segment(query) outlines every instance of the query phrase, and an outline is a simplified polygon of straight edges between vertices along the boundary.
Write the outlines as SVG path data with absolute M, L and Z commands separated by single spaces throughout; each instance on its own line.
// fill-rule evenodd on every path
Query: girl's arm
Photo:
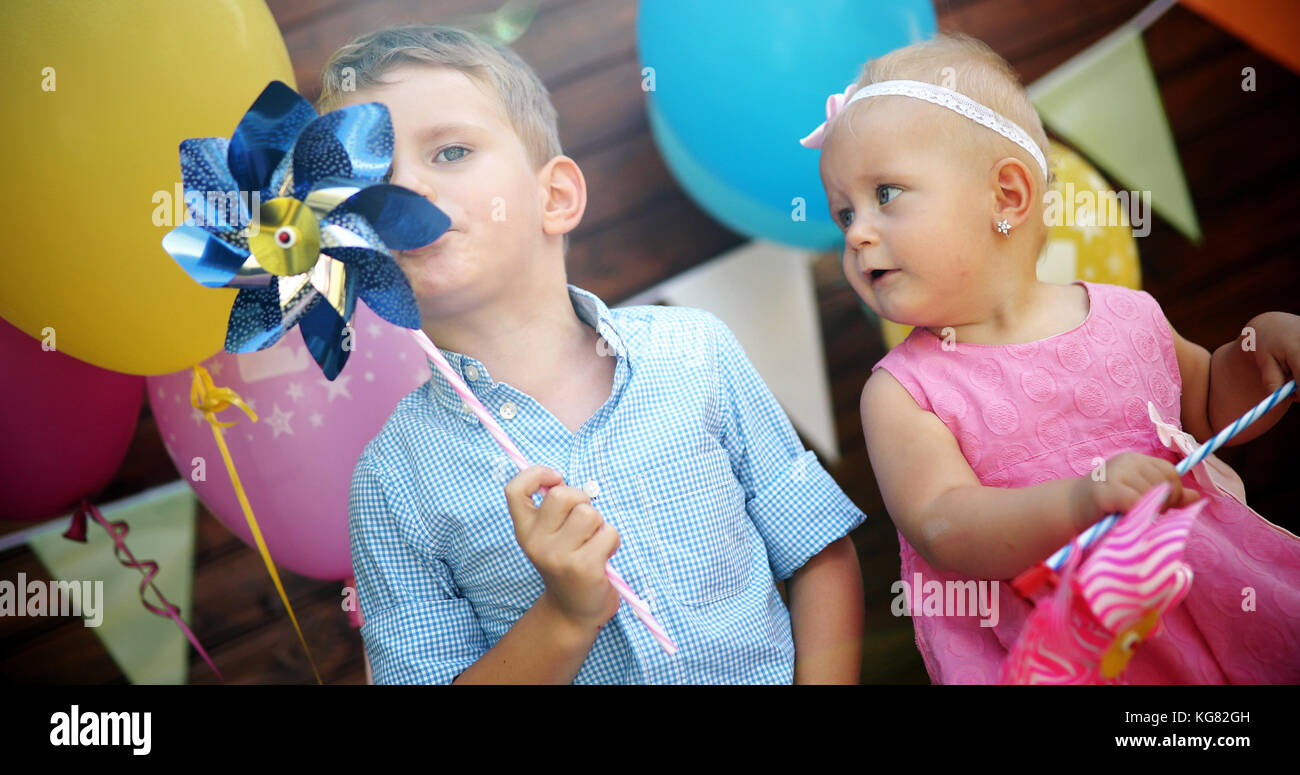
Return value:
M 1300 317 L 1283 312 L 1268 312 L 1252 318 L 1237 339 L 1224 344 L 1211 355 L 1205 348 L 1185 339 L 1171 328 L 1183 389 L 1180 409 L 1184 429 L 1200 441 L 1205 441 L 1260 402 L 1287 379 L 1293 378 L 1300 363 Z M 1243 443 L 1259 436 L 1273 426 L 1285 413 L 1291 402 L 1284 402 L 1229 440 L 1225 446 Z
M 1173 465 L 1162 459 L 1127 452 L 1108 460 L 1098 481 L 1092 475 L 1062 479 L 1022 488 L 983 487 L 947 427 L 935 415 L 920 408 L 894 376 L 880 368 L 869 379 L 862 394 L 861 411 L 868 452 L 888 513 L 904 537 L 933 568 L 975 578 L 1010 579 L 1050 555 L 1087 527 L 1112 511 L 1125 511 L 1152 486 L 1166 480 L 1173 486 L 1166 504 L 1185 505 L 1197 497 L 1193 489 L 1184 491 Z

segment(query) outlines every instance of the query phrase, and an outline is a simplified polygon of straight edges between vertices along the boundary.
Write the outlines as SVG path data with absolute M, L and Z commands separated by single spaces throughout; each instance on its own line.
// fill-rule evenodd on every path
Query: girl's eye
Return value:
M 897 186 L 885 185 L 877 187 L 878 204 L 885 205 L 894 198 L 901 192 L 901 188 Z M 889 194 L 891 191 L 897 193 Z
M 853 210 L 845 208 L 837 212 L 837 217 L 840 223 L 841 227 L 847 229 L 851 224 L 853 220 Z
M 439 151 L 435 157 L 435 161 L 457 161 L 467 156 L 470 152 L 468 149 L 461 146 L 450 146 Z

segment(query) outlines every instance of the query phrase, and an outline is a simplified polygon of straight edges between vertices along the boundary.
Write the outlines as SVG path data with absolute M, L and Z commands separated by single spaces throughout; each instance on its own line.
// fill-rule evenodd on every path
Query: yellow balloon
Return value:
M 1098 195 L 1111 190 L 1104 178 L 1084 159 L 1071 149 L 1059 143 L 1053 143 L 1048 164 L 1056 175 L 1051 189 L 1060 196 L 1037 268 L 1038 277 L 1041 281 L 1065 284 L 1077 280 L 1118 285 L 1140 290 L 1141 278 L 1137 247 L 1127 215 L 1123 208 L 1116 208 L 1119 218 L 1115 225 L 1097 225 Z M 882 337 L 890 349 L 904 340 L 913 327 L 881 319 Z
M 292 67 L 279 29 L 263 0 L 140 0 L 101 2 L 66 0 L 8 0 L 0 12 L 6 29 L 17 31 L 1 50 L 5 115 L 0 135 L 6 162 L 0 190 L 6 258 L 0 288 L 0 316 L 35 337 L 52 341 L 59 351 L 108 369 L 138 375 L 162 375 L 191 366 L 221 350 L 235 291 L 204 288 L 189 277 L 161 247 L 162 237 L 185 218 L 178 147 L 188 137 L 228 136 L 268 82 L 278 79 L 294 86 Z

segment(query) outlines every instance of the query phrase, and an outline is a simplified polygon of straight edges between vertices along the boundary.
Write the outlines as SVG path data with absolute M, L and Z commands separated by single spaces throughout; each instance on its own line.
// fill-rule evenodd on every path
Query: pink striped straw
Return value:
M 439 349 L 422 330 L 412 330 L 412 335 L 461 398 L 520 471 L 528 468 L 529 464 L 518 448 L 446 360 Z M 652 614 L 647 603 L 637 595 L 612 565 L 608 561 L 605 566 L 605 574 L 618 593 L 669 655 L 675 654 L 678 648 Z

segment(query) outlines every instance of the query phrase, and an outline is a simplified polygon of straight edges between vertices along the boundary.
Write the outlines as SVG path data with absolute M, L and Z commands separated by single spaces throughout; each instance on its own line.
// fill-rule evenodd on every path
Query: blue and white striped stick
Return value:
M 1296 380 L 1291 380 L 1278 389 L 1256 406 L 1199 447 L 1190 455 L 1177 464 L 1176 469 L 1180 476 L 1185 474 L 1206 457 L 1214 452 L 1230 439 L 1289 396 L 1296 388 Z M 1113 513 L 1091 526 L 1081 534 L 1078 540 L 1084 548 L 1090 546 L 1109 530 L 1122 515 Z M 1069 555 L 1071 545 L 1066 545 L 1048 558 L 1044 563 L 1054 571 L 1059 570 Z

